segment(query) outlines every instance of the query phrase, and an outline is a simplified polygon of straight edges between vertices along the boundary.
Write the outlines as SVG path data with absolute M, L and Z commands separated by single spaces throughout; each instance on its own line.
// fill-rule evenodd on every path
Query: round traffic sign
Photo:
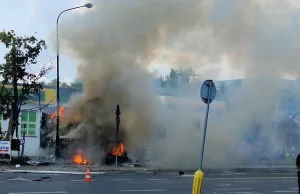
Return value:
M 211 103 L 215 98 L 216 96 L 216 88 L 214 82 L 211 80 L 206 80 L 202 85 L 200 91 L 200 96 L 202 100 L 205 104 Z
M 25 139 L 20 139 L 20 144 L 23 145 L 24 145 L 25 141 Z

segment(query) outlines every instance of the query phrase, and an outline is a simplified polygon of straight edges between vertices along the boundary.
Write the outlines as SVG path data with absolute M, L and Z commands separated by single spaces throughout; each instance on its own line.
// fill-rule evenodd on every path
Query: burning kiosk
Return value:
M 81 127 L 81 120 L 77 118 L 70 122 L 65 122 L 65 113 L 66 107 L 61 107 L 59 112 L 61 120 L 63 124 L 60 130 L 60 136 L 61 134 L 60 143 L 60 148 L 63 159 L 72 163 L 80 165 L 86 165 L 95 163 L 110 164 L 116 163 L 116 155 L 119 163 L 129 162 L 125 145 L 123 141 L 124 135 L 122 131 L 120 134 L 120 140 L 117 145 L 114 137 L 115 126 L 109 125 L 104 126 L 101 130 L 105 135 L 101 135 L 102 138 L 99 138 L 99 134 L 94 134 L 95 139 L 88 139 L 93 135 L 89 134 L 89 130 L 83 130 L 85 133 L 75 135 L 71 132 Z M 56 113 L 51 114 L 47 114 L 47 128 L 44 134 L 44 141 L 48 142 L 46 146 L 50 148 L 51 151 L 55 146 L 54 130 L 56 123 Z M 50 134 L 46 132 L 51 131 Z

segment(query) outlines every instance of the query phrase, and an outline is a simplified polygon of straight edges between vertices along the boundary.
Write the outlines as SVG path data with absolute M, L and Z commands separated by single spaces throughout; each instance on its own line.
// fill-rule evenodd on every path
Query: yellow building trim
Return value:
M 45 97 L 43 101 L 42 99 L 41 102 L 43 104 L 56 104 L 56 89 L 50 88 L 45 88 L 42 90 L 41 91 L 45 93 Z M 38 100 L 34 100 L 36 101 L 28 101 L 31 103 L 39 103 Z M 4 87 L 8 88 L 12 88 L 12 85 L 7 85 Z M 20 89 L 23 87 L 21 86 L 16 87 L 19 89 Z

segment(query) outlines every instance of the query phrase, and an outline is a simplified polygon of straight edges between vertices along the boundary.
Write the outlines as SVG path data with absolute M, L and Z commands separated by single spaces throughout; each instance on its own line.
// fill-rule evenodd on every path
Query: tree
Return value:
M 48 82 L 45 82 L 44 85 L 50 87 L 56 87 L 56 79 L 54 79 Z
M 196 73 L 196 71 L 191 67 L 186 67 L 188 68 L 171 69 L 169 75 L 165 76 L 161 76 L 157 78 L 157 80 L 162 83 L 160 84 L 162 88 L 170 91 L 167 93 L 174 95 L 179 92 L 179 93 L 184 94 L 182 93 L 188 94 L 179 90 L 179 89 L 183 89 L 187 90 L 188 88 L 192 94 L 195 87 L 200 87 L 201 82 L 200 75 Z
M 2 114 L 4 119 L 9 119 L 8 134 L 8 138 L 13 135 L 16 130 L 18 138 L 18 127 L 19 123 L 18 120 L 21 110 L 21 106 L 27 103 L 32 96 L 38 95 L 43 88 L 40 80 L 47 72 L 54 67 L 51 65 L 43 65 L 40 71 L 36 74 L 32 72 L 28 71 L 31 65 L 37 64 L 37 58 L 42 50 L 47 48 L 44 40 L 38 40 L 33 36 L 28 37 L 26 36 L 21 37 L 16 35 L 13 30 L 8 32 L 4 31 L 0 32 L 0 42 L 4 44 L 9 51 L 4 57 L 5 61 L 3 64 L 0 64 L 0 74 L 3 79 L 0 84 L 0 114 Z M 7 88 L 8 84 L 12 86 L 12 88 Z
M 69 88 L 71 86 L 66 82 L 60 82 L 59 86 L 60 84 L 60 87 L 66 88 Z
M 190 84 L 197 83 L 200 81 L 200 77 L 193 68 L 189 67 L 185 68 L 175 69 L 171 68 L 170 73 L 167 77 L 166 75 L 166 81 L 169 82 L 169 83 L 172 88 L 181 87 L 179 86 Z
M 76 80 L 70 83 L 66 82 L 60 82 L 59 85 L 60 87 L 67 88 L 71 88 L 82 89 L 83 86 L 81 81 L 76 79 Z M 51 80 L 50 82 L 44 83 L 45 86 L 52 87 L 56 87 L 56 79 Z
M 83 88 L 83 84 L 82 81 L 81 81 L 77 79 L 76 80 L 70 83 L 70 87 L 78 89 L 82 89 Z

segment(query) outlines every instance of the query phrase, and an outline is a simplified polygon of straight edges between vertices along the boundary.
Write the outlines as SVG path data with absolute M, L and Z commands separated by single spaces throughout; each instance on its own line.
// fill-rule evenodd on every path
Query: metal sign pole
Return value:
M 116 114 L 116 150 L 114 151 L 116 151 L 115 155 L 116 153 L 115 160 L 115 165 L 117 169 L 118 166 L 118 136 L 120 121 L 120 117 L 121 113 L 120 111 L 120 107 L 118 104 L 116 110 L 115 116 Z
M 118 162 L 117 158 L 118 160 L 118 155 L 117 151 L 118 147 L 118 130 L 116 130 L 116 148 L 115 152 L 116 150 L 115 156 L 116 154 L 115 163 L 116 169 L 118 166 Z
M 204 125 L 204 128 L 202 140 L 201 156 L 200 163 L 200 170 L 202 170 L 203 161 L 204 151 L 205 141 L 206 137 L 206 133 L 208 118 L 209 111 L 211 100 L 212 102 L 211 97 L 211 91 L 212 87 L 212 83 L 210 80 L 209 85 L 209 87 L 207 97 L 208 102 L 207 104 L 206 113 Z

